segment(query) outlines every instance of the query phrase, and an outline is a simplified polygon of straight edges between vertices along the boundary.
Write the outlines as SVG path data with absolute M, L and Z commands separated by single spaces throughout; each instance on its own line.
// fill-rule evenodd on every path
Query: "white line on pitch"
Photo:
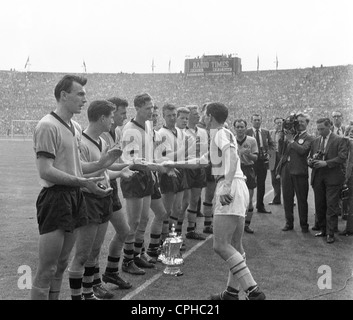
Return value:
M 157 280 L 163 275 L 163 271 L 161 271 L 148 280 L 146 281 L 140 286 L 133 291 L 128 294 L 121 299 L 122 300 L 129 300 L 139 293 L 145 289 L 150 285 Z M 205 241 L 200 242 L 194 246 L 183 255 L 183 257 L 184 259 L 188 257 L 190 254 L 194 252 L 213 236 L 211 235 L 209 235 L 206 239 Z
M 121 300 L 129 300 L 139 293 L 145 289 L 150 285 L 156 281 L 163 275 L 163 271 L 160 271 L 160 272 L 153 276 L 153 277 L 146 281 L 141 285 L 133 291 L 123 297 Z M 212 238 L 212 235 L 209 235 L 206 239 L 205 241 L 200 242 L 194 246 L 183 255 L 183 258 L 186 259 L 190 254 L 194 252 L 200 247 L 207 241 L 211 238 Z M 272 189 L 264 195 L 264 198 L 268 196 L 272 191 L 273 193 L 273 189 Z M 253 204 L 256 205 L 256 203 Z

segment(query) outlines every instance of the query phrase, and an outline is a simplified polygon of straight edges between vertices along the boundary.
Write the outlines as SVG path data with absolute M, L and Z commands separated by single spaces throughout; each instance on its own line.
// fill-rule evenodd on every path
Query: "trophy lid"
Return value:
M 174 237 L 178 236 L 177 235 L 177 233 L 175 231 L 175 226 L 173 222 L 171 229 L 171 233 L 170 231 L 169 236 Z

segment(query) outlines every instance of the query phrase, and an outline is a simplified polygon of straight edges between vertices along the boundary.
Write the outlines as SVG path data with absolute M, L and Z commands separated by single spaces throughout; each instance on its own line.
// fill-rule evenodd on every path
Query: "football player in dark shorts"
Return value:
M 113 200 L 111 192 L 108 196 L 103 197 L 99 197 L 88 191 L 83 190 L 87 206 L 88 224 L 80 229 L 73 258 L 69 268 L 71 271 L 79 267 L 84 268 L 84 273 L 82 283 L 82 295 L 85 300 L 95 300 L 100 298 L 95 296 L 93 289 L 95 267 L 99 258 L 100 251 L 105 238 L 106 231 L 113 211 Z M 106 142 L 99 136 L 104 132 L 108 132 L 112 126 L 115 108 L 114 104 L 106 100 L 96 100 L 89 105 L 87 113 L 89 122 L 88 127 L 82 132 L 82 139 L 80 147 L 81 153 L 81 160 L 85 162 L 91 162 L 99 160 L 103 152 L 109 148 Z M 99 184 L 100 188 L 113 190 L 110 186 L 110 177 L 114 178 L 121 176 L 128 179 L 134 173 L 125 167 L 122 171 L 110 172 L 107 170 L 95 172 L 89 175 L 92 176 L 103 175 L 104 179 Z M 80 288 L 71 286 L 72 295 L 81 295 Z M 108 294 L 105 298 L 112 298 L 112 294 Z
M 123 209 L 118 193 L 118 183 L 117 179 L 110 179 L 110 184 L 113 189 L 112 195 L 113 201 L 113 212 L 111 216 L 110 221 L 115 231 L 115 233 L 110 241 L 108 251 L 107 262 L 105 270 L 101 279 L 100 274 L 99 262 L 96 264 L 95 269 L 93 290 L 95 295 L 99 298 L 105 299 L 110 296 L 111 293 L 101 284 L 102 282 L 114 284 L 120 289 L 130 289 L 133 285 L 122 278 L 119 273 L 120 261 L 123 246 L 130 229 L 127 221 L 127 217 L 125 209 Z M 120 127 L 124 126 L 124 122 L 127 118 L 126 113 L 127 115 L 128 100 L 117 97 L 113 97 L 107 100 L 111 102 L 115 105 L 116 109 L 114 113 L 114 122 L 109 132 L 103 132 L 101 136 L 111 148 L 115 146 L 121 147 L 121 135 L 122 135 Z M 129 165 L 123 163 L 120 158 L 118 161 L 109 168 L 110 170 L 114 169 L 119 170 L 125 169 Z
M 203 199 L 201 209 L 201 211 L 204 217 L 204 226 L 203 233 L 209 234 L 213 234 L 213 225 L 212 227 L 213 219 L 213 201 L 214 193 L 216 185 L 215 179 L 211 172 L 211 165 L 209 165 L 205 168 L 206 180 L 206 186 L 203 192 Z M 205 113 L 204 113 L 207 106 L 207 102 L 201 106 L 199 111 L 201 116 L 200 121 L 197 125 L 197 127 L 201 128 L 206 130 L 208 135 L 208 146 L 209 148 L 210 135 L 209 131 L 204 121 Z
M 122 137 L 123 159 L 125 163 L 133 164 L 137 162 L 134 168 L 138 171 L 131 180 L 121 179 L 120 183 L 123 196 L 126 201 L 126 208 L 130 230 L 125 242 L 123 250 L 124 256 L 122 267 L 122 271 L 135 275 L 145 275 L 145 268 L 153 268 L 154 264 L 148 262 L 141 258 L 142 247 L 145 231 L 138 228 L 141 219 L 144 220 L 148 218 L 151 202 L 151 196 L 153 192 L 154 181 L 152 173 L 148 168 L 144 169 L 140 164 L 145 161 L 153 164 L 153 130 L 151 121 L 153 109 L 153 101 L 151 96 L 146 93 L 135 96 L 134 103 L 136 111 L 136 116 L 124 126 Z
M 196 231 L 196 223 L 198 203 L 201 196 L 202 187 L 203 188 L 207 186 L 206 176 L 206 172 L 204 168 L 200 168 L 196 169 L 185 169 L 185 175 L 188 188 L 184 191 L 183 208 L 183 213 L 187 210 L 187 217 L 188 223 L 186 237 L 187 239 L 202 240 L 207 239 L 201 234 Z M 188 158 L 200 158 L 200 155 L 208 152 L 208 134 L 206 130 L 197 126 L 200 119 L 200 115 L 198 110 L 198 106 L 188 106 L 189 113 L 188 124 L 184 130 L 186 134 L 194 147 L 188 149 Z M 207 221 L 205 227 L 205 231 L 209 231 L 210 226 Z
M 38 196 L 36 205 L 39 230 L 39 258 L 36 275 L 33 280 L 31 292 L 31 299 L 36 300 L 59 299 L 63 276 L 68 264 L 68 260 L 77 236 L 77 231 L 88 223 L 86 204 L 81 188 L 82 188 L 102 197 L 106 197 L 110 190 L 102 190 L 96 184 L 102 177 L 89 178 L 83 177 L 83 172 L 93 172 L 107 167 L 113 163 L 119 154 L 115 152 L 108 152 L 98 161 L 91 163 L 80 163 L 79 146 L 82 128 L 72 118 L 74 114 L 79 114 L 87 101 L 84 86 L 88 80 L 74 75 L 65 75 L 56 85 L 54 92 L 57 105 L 55 110 L 41 119 L 35 129 L 33 140 L 36 157 L 36 164 L 40 179 L 40 184 L 43 188 Z M 81 285 L 82 276 L 76 281 Z
M 177 233 L 181 233 L 182 220 L 180 224 L 178 220 L 181 215 L 184 191 L 187 187 L 186 181 L 183 169 L 176 169 L 174 177 L 165 173 L 159 175 L 160 181 L 160 187 L 163 201 L 167 214 L 163 223 L 162 240 L 164 240 L 169 234 L 170 227 L 174 224 Z M 176 126 L 177 117 L 186 113 L 179 112 L 176 106 L 166 103 L 162 109 L 165 124 L 158 132 L 162 139 L 164 139 L 163 145 L 165 150 L 163 155 L 172 161 L 176 161 L 180 158 L 185 161 L 185 141 L 186 137 L 184 132 Z M 187 117 L 185 122 L 187 123 Z

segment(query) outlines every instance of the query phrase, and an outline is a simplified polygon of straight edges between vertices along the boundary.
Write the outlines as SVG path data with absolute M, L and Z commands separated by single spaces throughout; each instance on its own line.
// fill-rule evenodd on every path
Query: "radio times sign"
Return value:
M 224 57 L 220 58 L 212 58 L 190 59 L 185 59 L 185 74 L 189 76 L 196 75 L 206 75 L 210 74 L 215 75 L 226 74 L 233 75 L 236 73 L 240 72 L 239 58 L 227 58 Z

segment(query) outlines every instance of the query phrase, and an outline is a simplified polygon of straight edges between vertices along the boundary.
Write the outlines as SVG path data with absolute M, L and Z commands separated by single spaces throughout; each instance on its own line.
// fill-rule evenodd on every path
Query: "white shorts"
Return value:
M 213 200 L 214 215 L 235 215 L 245 217 L 249 202 L 249 192 L 245 180 L 241 178 L 234 178 L 231 187 L 231 193 L 233 197 L 233 201 L 228 205 L 223 206 L 220 202 L 220 194 L 222 191 L 225 180 L 222 180 L 217 183 Z

